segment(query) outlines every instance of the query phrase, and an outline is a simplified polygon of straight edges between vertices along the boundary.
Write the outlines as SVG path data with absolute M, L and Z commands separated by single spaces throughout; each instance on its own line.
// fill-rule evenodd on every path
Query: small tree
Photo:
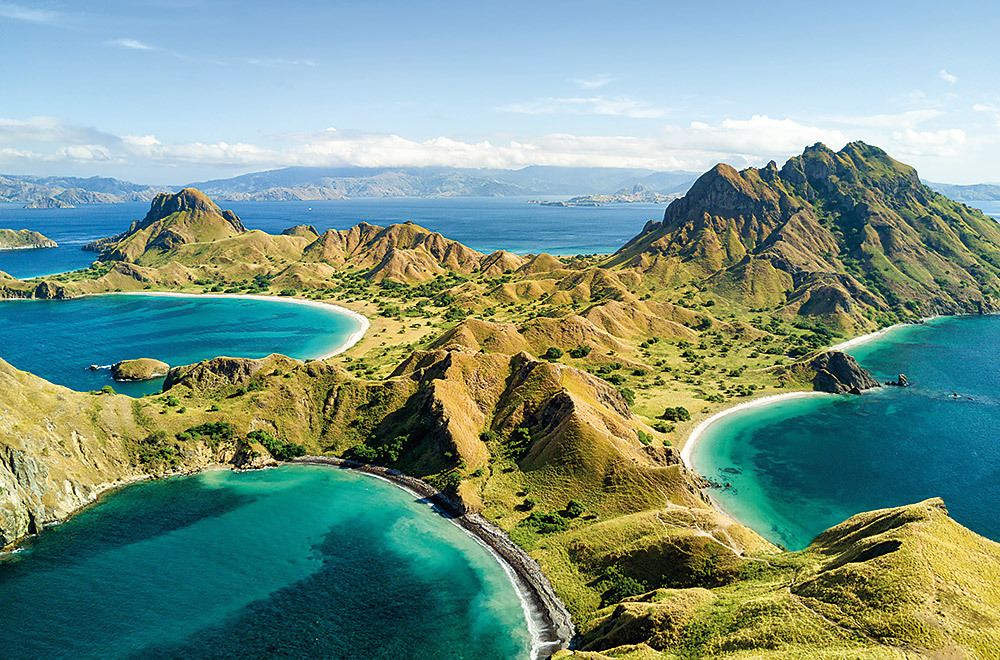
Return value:
M 586 510 L 585 505 L 579 501 L 574 499 L 570 499 L 566 506 L 565 511 L 568 517 L 576 518 L 583 514 Z
M 549 361 L 554 361 L 559 359 L 563 357 L 563 351 L 556 347 L 549 347 L 542 357 Z
M 676 407 L 667 407 L 662 417 L 664 419 L 670 421 L 689 421 L 691 418 L 690 412 L 684 407 L 678 406 Z

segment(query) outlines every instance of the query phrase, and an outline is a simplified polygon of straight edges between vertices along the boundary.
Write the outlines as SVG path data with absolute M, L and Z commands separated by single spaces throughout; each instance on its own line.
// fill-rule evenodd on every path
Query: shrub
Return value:
M 691 418 L 690 412 L 685 407 L 679 406 L 677 407 L 667 407 L 661 417 L 666 420 L 671 421 L 689 421 Z
M 527 527 L 539 534 L 549 534 L 566 530 L 568 527 L 568 523 L 565 517 L 555 512 L 545 512 L 533 511 L 524 522 Z
M 637 431 L 639 441 L 644 445 L 650 445 L 653 440 L 653 436 L 641 430 Z
M 627 405 L 631 407 L 635 404 L 635 392 L 628 388 L 621 388 L 618 390 Z
M 583 358 L 589 355 L 592 349 L 587 346 L 579 346 L 572 349 L 569 352 L 570 357 L 580 359 L 578 358 Z
M 275 438 L 267 432 L 262 430 L 254 430 L 247 434 L 247 440 L 261 444 L 276 460 L 287 461 L 295 457 L 305 455 L 305 448 L 301 445 L 284 441 Z
M 571 498 L 565 508 L 566 517 L 576 518 L 582 515 L 586 510 L 585 505 L 579 501 Z
M 234 435 L 234 431 L 232 425 L 228 422 L 211 422 L 192 427 L 176 435 L 176 438 L 181 441 L 190 441 L 203 440 L 210 447 L 216 447 L 224 441 L 230 441 Z
M 549 347 L 546 351 L 542 356 L 542 358 L 550 361 L 554 361 L 559 359 L 563 357 L 563 351 L 556 347 Z

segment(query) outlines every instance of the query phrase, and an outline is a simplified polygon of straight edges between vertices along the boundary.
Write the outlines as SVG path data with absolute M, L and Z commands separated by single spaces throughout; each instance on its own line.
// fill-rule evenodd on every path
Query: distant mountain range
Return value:
M 485 169 L 466 169 L 439 167 L 400 168 L 326 168 L 294 167 L 248 174 L 230 178 L 192 183 L 189 187 L 195 187 L 220 200 L 239 201 L 325 200 L 350 198 L 409 197 L 439 198 L 444 197 L 609 194 L 639 185 L 654 193 L 676 196 L 686 191 L 697 177 L 697 173 L 684 171 L 662 172 L 645 169 L 530 166 L 519 170 Z M 152 200 L 157 193 L 169 191 L 169 187 L 140 185 L 111 178 L 73 178 L 0 175 L 0 202 L 20 202 L 34 208 L 56 208 L 71 205 Z
M 183 187 L 194 187 L 219 200 L 242 201 L 330 200 L 352 198 L 409 197 L 436 198 L 455 197 L 551 196 L 560 195 L 579 196 L 610 204 L 610 198 L 633 189 L 644 191 L 649 201 L 679 197 L 688 191 L 700 173 L 684 171 L 660 171 L 636 168 L 613 168 L 530 166 L 518 170 L 433 167 L 387 168 L 342 167 L 338 168 L 294 167 L 252 173 L 230 178 L 190 183 Z M 77 205 L 136 201 L 149 203 L 158 193 L 175 191 L 176 186 L 144 185 L 107 177 L 42 177 L 23 175 L 0 175 L 0 202 L 21 203 L 30 208 L 63 208 Z M 928 187 L 953 199 L 966 202 L 1000 201 L 1000 184 L 957 185 L 927 182 Z
M 112 178 L 100 177 L 79 178 L 75 177 L 39 177 L 23 175 L 0 175 L 0 202 L 11 202 L 24 203 L 34 208 L 61 208 L 84 204 L 115 203 L 130 201 L 148 202 L 152 200 L 157 193 L 170 191 L 168 187 L 140 185 Z
M 967 185 L 945 184 L 941 183 L 925 182 L 928 187 L 950 198 L 958 201 L 967 202 L 1000 201 L 1000 184 L 993 184 L 987 183 Z

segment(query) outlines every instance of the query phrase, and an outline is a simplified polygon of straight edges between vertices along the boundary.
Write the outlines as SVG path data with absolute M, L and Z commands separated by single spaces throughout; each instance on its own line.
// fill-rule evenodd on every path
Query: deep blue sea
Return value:
M 136 396 L 161 390 L 163 379 L 134 383 L 115 383 L 108 368 L 91 372 L 89 365 L 107 366 L 122 360 L 146 357 L 161 360 L 172 366 L 186 365 L 218 356 L 260 358 L 276 352 L 300 359 L 317 358 L 337 350 L 360 326 L 356 320 L 332 307 L 301 304 L 285 300 L 253 300 L 228 297 L 196 296 L 177 297 L 136 294 L 116 294 L 64 300 L 20 300 L 0 301 L 0 357 L 16 367 L 58 384 L 82 391 L 92 391 L 111 384 L 120 393 Z
M 1000 539 L 1000 316 L 937 318 L 924 324 L 893 329 L 881 337 L 847 350 L 881 382 L 906 374 L 912 384 L 907 389 L 888 387 L 858 396 L 816 395 L 739 411 L 710 426 L 694 451 L 693 460 L 697 472 L 734 486 L 730 489 L 710 491 L 725 510 L 772 541 L 791 549 L 802 549 L 819 533 L 859 512 L 917 502 L 940 495 L 955 520 L 990 539 Z
M 324 467 L 290 466 L 272 470 L 240 473 L 221 471 L 130 486 L 113 494 L 63 524 L 32 539 L 21 552 L 0 558 L 0 657 L 12 660 L 46 658 L 326 658 L 507 660 L 528 657 L 531 639 L 520 599 L 503 568 L 484 547 L 412 495 L 385 482 L 351 472 Z
M 391 198 L 298 202 L 224 202 L 220 205 L 237 213 L 248 228 L 274 233 L 296 224 L 311 224 L 321 232 L 327 229 L 346 229 L 363 221 L 382 226 L 395 223 L 411 221 L 484 252 L 502 249 L 521 254 L 545 252 L 558 255 L 614 252 L 639 232 L 648 220 L 662 220 L 665 205 L 643 204 L 624 204 L 595 207 L 551 207 L 527 203 L 528 197 L 431 199 Z M 16 277 L 25 278 L 70 271 L 89 266 L 95 260 L 95 253 L 81 251 L 79 247 L 93 240 L 122 232 L 134 221 L 145 217 L 149 203 L 131 203 L 81 206 L 74 209 L 23 209 L 20 204 L 0 204 L 0 228 L 35 230 L 56 241 L 60 247 L 52 249 L 0 252 L 0 270 Z

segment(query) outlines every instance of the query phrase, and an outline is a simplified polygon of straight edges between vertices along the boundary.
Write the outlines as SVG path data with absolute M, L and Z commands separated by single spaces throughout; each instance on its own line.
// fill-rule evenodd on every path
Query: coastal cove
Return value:
M 121 657 L 152 654 L 161 657 L 219 657 L 229 655 L 303 655 L 389 657 L 420 655 L 427 657 L 523 658 L 534 644 L 525 621 L 524 604 L 503 566 L 480 543 L 428 507 L 427 501 L 392 485 L 349 471 L 302 464 L 264 471 L 238 472 L 215 470 L 193 476 L 136 484 L 109 495 L 57 528 L 44 532 L 0 564 L 0 595 L 8 612 L 27 615 L 0 617 L 6 652 L 15 657 L 38 657 L 58 652 L 80 657 L 106 657 L 110 647 Z M 385 635 L 384 622 L 393 621 L 393 635 Z
M 773 542 L 794 551 L 805 547 L 816 534 L 858 512 L 895 506 L 940 495 L 954 519 L 987 538 L 1000 539 L 1000 528 L 995 515 L 1000 499 L 995 485 L 1000 477 L 1000 462 L 993 447 L 994 430 L 1000 422 L 1000 398 L 996 397 L 1000 356 L 994 348 L 1000 340 L 1000 316 L 934 318 L 918 325 L 903 325 L 843 347 L 882 383 L 904 372 L 911 382 L 908 388 L 885 387 L 856 397 L 802 393 L 771 397 L 756 404 L 729 410 L 697 428 L 684 450 L 686 462 L 702 475 L 730 487 L 708 491 L 718 507 Z
M 121 360 L 150 356 L 176 367 L 219 356 L 258 358 L 277 352 L 299 359 L 321 359 L 338 354 L 360 340 L 368 326 L 367 318 L 341 307 L 325 303 L 280 297 L 188 294 L 150 292 L 142 293 L 92 295 L 68 300 L 0 300 L 0 335 L 5 339 L 0 356 L 18 368 L 79 391 L 98 390 L 109 384 L 121 393 L 138 396 L 160 390 L 163 379 L 140 382 L 114 382 L 107 367 Z M 97 371 L 88 370 L 90 365 L 105 367 Z

